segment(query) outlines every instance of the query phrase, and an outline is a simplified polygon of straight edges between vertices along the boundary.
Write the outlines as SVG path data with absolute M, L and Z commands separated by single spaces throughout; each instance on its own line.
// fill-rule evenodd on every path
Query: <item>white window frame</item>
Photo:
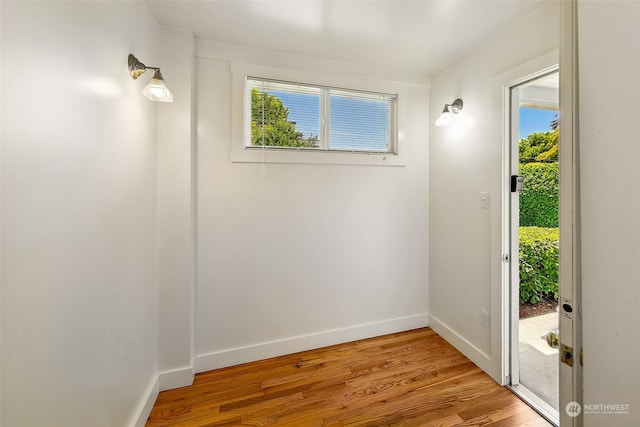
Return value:
M 402 107 L 401 98 L 407 94 L 406 86 L 396 82 L 312 73 L 304 71 L 282 69 L 251 64 L 233 63 L 231 64 L 232 80 L 232 129 L 231 162 L 260 163 L 336 164 L 361 165 L 406 166 L 402 125 L 408 112 Z M 288 82 L 304 82 L 304 85 L 331 88 L 347 88 L 355 92 L 387 94 L 396 94 L 395 113 L 391 131 L 392 145 L 390 152 L 373 152 L 363 151 L 283 148 L 256 146 L 250 145 L 250 130 L 251 114 L 247 104 L 246 78 L 255 77 L 261 79 Z

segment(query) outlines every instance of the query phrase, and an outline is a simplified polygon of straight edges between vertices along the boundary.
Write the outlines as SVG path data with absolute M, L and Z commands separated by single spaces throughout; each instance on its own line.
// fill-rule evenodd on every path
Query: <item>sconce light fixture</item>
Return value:
M 446 126 L 454 119 L 454 115 L 459 113 L 463 107 L 463 102 L 459 97 L 451 104 L 445 104 L 444 108 L 438 119 L 436 121 L 436 126 Z
M 167 102 L 173 102 L 173 95 L 167 88 L 163 77 L 161 73 L 160 68 L 147 66 L 138 60 L 133 54 L 129 54 L 128 59 L 128 67 L 131 78 L 136 79 L 148 70 L 153 70 L 155 71 L 153 76 L 147 85 L 143 88 L 142 92 L 145 97 L 152 101 Z

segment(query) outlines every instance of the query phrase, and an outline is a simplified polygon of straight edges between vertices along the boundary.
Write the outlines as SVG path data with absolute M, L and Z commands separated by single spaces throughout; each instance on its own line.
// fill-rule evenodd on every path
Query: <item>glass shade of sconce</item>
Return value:
M 173 102 L 173 95 L 167 87 L 160 71 L 156 70 L 153 76 L 147 85 L 143 88 L 142 92 L 145 97 L 152 101 L 165 102 Z

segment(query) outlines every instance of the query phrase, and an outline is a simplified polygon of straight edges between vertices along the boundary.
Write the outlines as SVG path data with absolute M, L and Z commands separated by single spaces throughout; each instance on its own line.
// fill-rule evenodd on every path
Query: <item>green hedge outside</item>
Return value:
M 519 295 L 520 303 L 538 304 L 544 296 L 558 300 L 559 263 L 558 259 L 559 253 L 559 228 L 525 227 L 520 227 L 519 232 L 519 264 L 520 284 Z
M 520 226 L 533 226 L 549 228 L 553 228 L 558 227 L 558 205 L 559 195 L 558 190 L 559 170 L 557 161 L 552 163 L 529 163 L 519 165 L 519 172 L 524 180 L 524 190 L 520 195 Z

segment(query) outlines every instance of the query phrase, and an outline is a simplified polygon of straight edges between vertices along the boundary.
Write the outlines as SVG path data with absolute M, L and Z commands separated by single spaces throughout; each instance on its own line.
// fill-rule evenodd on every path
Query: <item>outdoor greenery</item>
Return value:
M 313 135 L 308 138 L 304 137 L 303 133 L 296 130 L 296 124 L 288 120 L 289 110 L 284 105 L 280 99 L 265 92 L 254 89 L 251 92 L 251 129 L 252 145 L 267 146 L 294 147 L 302 148 L 305 147 L 318 147 L 318 137 Z
M 523 192 L 520 195 L 520 226 L 532 226 L 552 228 L 558 226 L 559 192 L 559 171 L 558 162 L 551 163 L 528 163 L 519 165 L 519 173 L 523 178 L 525 183 Z
M 559 204 L 559 178 L 558 147 L 559 137 L 558 121 L 556 118 L 551 124 L 552 131 L 532 133 L 519 142 L 519 173 L 524 179 L 524 190 L 520 196 L 520 242 L 519 247 L 520 291 L 519 295 L 520 303 L 539 304 L 543 298 L 558 300 L 559 260 L 559 233 L 558 226 Z
M 520 303 L 538 304 L 543 297 L 558 300 L 558 280 L 559 276 L 558 261 L 559 247 L 558 243 L 559 237 L 558 228 L 526 227 L 520 227 L 519 259 L 520 289 L 519 295 Z
M 521 164 L 524 164 L 534 162 L 542 162 L 549 163 L 558 161 L 558 141 L 559 131 L 557 127 L 553 130 L 545 132 L 535 132 L 522 139 L 519 144 L 519 160 Z

